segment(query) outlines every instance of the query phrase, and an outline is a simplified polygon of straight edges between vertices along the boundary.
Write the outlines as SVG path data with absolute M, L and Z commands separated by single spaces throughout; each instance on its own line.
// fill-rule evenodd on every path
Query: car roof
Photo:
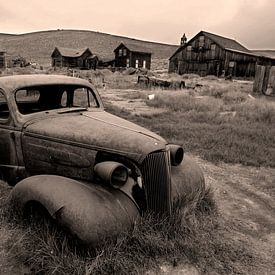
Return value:
M 52 85 L 78 85 L 89 86 L 93 87 L 88 81 L 83 79 L 72 77 L 61 75 L 55 75 L 37 74 L 34 74 L 30 75 L 18 75 L 6 76 L 0 77 L 0 88 L 2 88 L 5 92 L 9 92 L 25 87 L 31 86 Z

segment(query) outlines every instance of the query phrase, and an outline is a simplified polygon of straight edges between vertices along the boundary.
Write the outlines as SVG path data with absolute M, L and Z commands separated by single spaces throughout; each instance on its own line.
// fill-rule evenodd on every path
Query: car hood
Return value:
M 132 155 L 132 157 L 137 159 L 137 161 L 142 159 L 151 152 L 165 149 L 166 141 L 158 135 L 142 127 L 123 119 L 103 111 L 86 111 L 75 113 L 59 114 L 56 116 L 49 116 L 48 118 L 38 119 L 31 121 L 25 125 L 24 134 L 50 140 L 66 143 L 73 144 L 80 147 L 89 147 L 96 150 L 101 150 L 115 153 Z

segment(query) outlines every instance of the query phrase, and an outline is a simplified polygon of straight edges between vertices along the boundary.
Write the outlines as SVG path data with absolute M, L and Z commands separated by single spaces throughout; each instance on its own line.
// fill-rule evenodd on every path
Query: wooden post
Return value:
M 254 83 L 253 88 L 253 92 L 258 93 L 263 93 L 263 85 L 265 74 L 265 66 L 260 65 L 256 65 L 256 70 Z

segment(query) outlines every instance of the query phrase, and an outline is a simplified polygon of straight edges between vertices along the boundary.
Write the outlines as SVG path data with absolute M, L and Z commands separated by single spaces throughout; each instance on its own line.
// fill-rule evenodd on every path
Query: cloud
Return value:
M 257 1 L 243 1 L 242 5 L 236 15 L 232 19 L 225 22 L 216 26 L 217 31 L 224 33 L 234 38 L 246 46 L 251 49 L 262 49 L 264 48 L 275 49 L 275 36 L 273 35 L 275 30 L 274 9 L 274 0 L 259 0 Z

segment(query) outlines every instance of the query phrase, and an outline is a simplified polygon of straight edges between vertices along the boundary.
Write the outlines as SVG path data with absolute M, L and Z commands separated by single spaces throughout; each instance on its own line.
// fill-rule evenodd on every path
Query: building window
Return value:
M 143 60 L 143 68 L 146 68 L 146 60 Z
M 192 46 L 187 46 L 187 59 L 191 59 L 191 56 Z
M 136 59 L 135 66 L 135 68 L 138 68 L 139 66 L 139 61 L 140 60 Z
M 126 60 L 126 66 L 127 68 L 130 67 L 130 61 L 128 57 Z
M 211 56 L 213 60 L 215 57 L 216 48 L 216 44 L 211 44 Z
M 119 56 L 122 56 L 123 50 L 121 49 L 119 49 Z
M 127 49 L 123 49 L 123 55 L 126 56 L 127 54 Z
M 199 39 L 199 47 L 203 47 L 204 46 L 205 38 L 204 36 L 200 36 Z

